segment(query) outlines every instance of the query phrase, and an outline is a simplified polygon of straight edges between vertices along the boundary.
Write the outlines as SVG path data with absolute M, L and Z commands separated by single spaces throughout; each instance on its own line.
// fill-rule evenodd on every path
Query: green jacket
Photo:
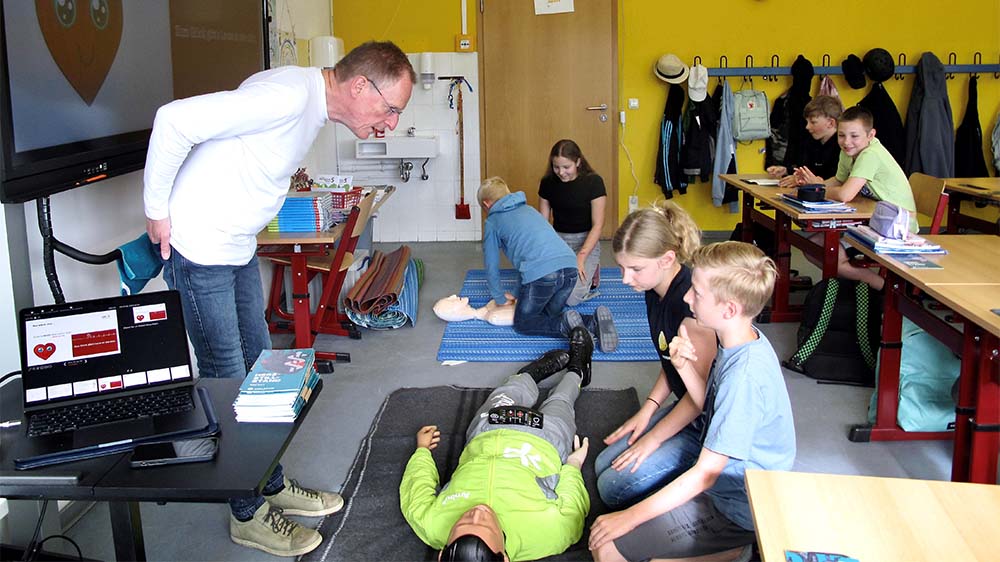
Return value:
M 495 511 L 506 536 L 505 549 L 511 560 L 533 560 L 563 552 L 580 539 L 590 504 L 580 469 L 562 464 L 556 449 L 544 439 L 519 430 L 499 429 L 481 433 L 466 446 L 449 483 L 438 493 L 439 475 L 429 449 L 419 447 L 408 461 L 400 487 L 400 502 L 403 515 L 418 536 L 435 550 L 443 548 L 453 525 L 465 511 L 479 504 L 488 505 Z M 558 475 L 554 499 L 549 498 L 537 479 Z

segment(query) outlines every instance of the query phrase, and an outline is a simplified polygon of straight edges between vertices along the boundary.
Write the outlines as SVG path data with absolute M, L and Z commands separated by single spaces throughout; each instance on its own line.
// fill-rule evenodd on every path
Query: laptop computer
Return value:
M 23 458 L 104 449 L 120 449 L 122 445 L 177 435 L 190 435 L 209 428 L 215 417 L 206 410 L 202 393 L 195 392 L 196 381 L 191 364 L 179 294 L 175 291 L 163 291 L 22 309 L 19 315 L 19 329 L 26 439 L 25 450 L 17 451 L 17 457 Z

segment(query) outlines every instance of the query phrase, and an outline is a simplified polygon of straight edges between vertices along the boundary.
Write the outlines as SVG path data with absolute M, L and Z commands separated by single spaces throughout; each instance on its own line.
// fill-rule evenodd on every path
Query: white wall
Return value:
M 413 168 L 408 182 L 403 182 L 398 172 L 399 159 L 378 160 L 354 158 L 356 137 L 341 125 L 330 125 L 323 130 L 309 158 L 309 174 L 336 173 L 354 176 L 354 185 L 391 184 L 397 187 L 396 193 L 380 210 L 379 219 L 374 222 L 373 240 L 386 242 L 480 240 L 481 236 L 481 213 L 475 198 L 480 183 L 478 54 L 474 53 L 433 53 L 433 66 L 436 76 L 464 75 L 472 87 L 472 93 L 463 85 L 465 176 L 465 201 L 471 208 L 471 219 L 461 220 L 454 218 L 460 186 L 459 180 L 457 90 L 455 109 L 449 108 L 448 98 L 450 82 L 435 79 L 431 90 L 425 90 L 418 83 L 395 131 L 387 132 L 388 137 L 405 135 L 408 128 L 415 127 L 417 136 L 438 136 L 439 154 L 427 163 L 428 181 L 421 180 L 423 159 L 412 160 Z M 412 64 L 419 74 L 419 53 L 408 54 Z M 381 163 L 382 170 L 371 169 Z

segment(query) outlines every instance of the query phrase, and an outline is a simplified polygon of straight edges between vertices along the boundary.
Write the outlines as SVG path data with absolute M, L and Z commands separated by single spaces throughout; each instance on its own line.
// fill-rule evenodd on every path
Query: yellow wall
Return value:
M 772 54 L 778 54 L 782 65 L 787 67 L 800 52 L 818 67 L 825 52 L 837 66 L 850 52 L 862 57 L 870 48 L 883 47 L 895 56 L 904 52 L 908 64 L 915 64 L 923 51 L 932 51 L 946 64 L 949 51 L 957 54 L 959 64 L 972 64 L 973 52 L 981 51 L 984 63 L 996 63 L 1000 54 L 1000 3 L 995 0 L 969 0 L 944 4 L 934 0 L 831 0 L 823 3 L 794 0 L 736 0 L 705 2 L 664 2 L 660 0 L 621 0 L 619 25 L 620 47 L 624 52 L 620 70 L 620 108 L 627 98 L 640 98 L 640 109 L 628 112 L 625 140 L 634 161 L 642 205 L 660 195 L 659 187 L 652 183 L 659 123 L 667 91 L 666 84 L 653 77 L 652 66 L 661 54 L 672 52 L 689 64 L 697 54 L 706 66 L 718 66 L 720 55 L 727 55 L 730 67 L 744 66 L 745 55 L 753 55 L 755 66 L 768 66 Z M 712 206 L 709 184 L 690 185 L 687 195 L 673 198 L 691 212 L 704 230 L 727 230 L 736 222 L 733 215 Z M 1000 104 L 1000 82 L 987 73 L 979 79 L 979 111 L 987 146 Z M 763 172 L 763 141 L 738 146 L 737 159 L 740 172 Z M 967 96 L 968 75 L 958 74 L 948 85 L 956 128 L 964 115 Z M 904 81 L 888 80 L 886 87 L 904 119 L 915 75 L 908 75 Z M 627 198 L 634 185 L 624 152 L 620 150 L 619 208 L 627 213 Z M 753 87 L 764 90 L 771 102 L 791 85 L 790 75 L 770 83 L 756 77 Z M 841 75 L 833 78 L 846 106 L 856 104 L 869 89 L 852 90 Z M 738 89 L 742 80 L 730 77 L 730 87 Z M 813 94 L 818 90 L 819 79 L 814 79 Z M 714 90 L 717 79 L 710 80 L 710 92 Z
M 625 142 L 633 159 L 641 204 L 647 204 L 660 195 L 659 187 L 652 183 L 658 128 L 667 89 L 652 73 L 653 64 L 663 53 L 672 52 L 690 64 L 697 54 L 706 66 L 718 66 L 719 55 L 727 55 L 731 67 L 743 66 L 746 54 L 752 55 L 756 66 L 768 66 L 772 54 L 779 54 L 782 66 L 788 66 L 800 52 L 818 67 L 827 53 L 836 66 L 851 52 L 861 57 L 871 48 L 882 47 L 894 55 L 905 53 L 908 64 L 915 64 L 923 51 L 932 51 L 946 64 L 949 51 L 957 54 L 959 64 L 971 64 L 974 51 L 981 51 L 984 63 L 996 63 L 1000 57 L 1000 3 L 995 0 L 969 0 L 944 4 L 937 0 L 830 0 L 824 3 L 795 0 L 722 0 L 695 2 L 665 2 L 661 0 L 619 0 L 620 108 L 624 109 L 626 98 L 640 98 L 640 109 L 628 111 Z M 333 0 L 334 33 L 344 39 L 347 50 L 368 39 L 393 40 L 406 52 L 449 51 L 454 49 L 454 36 L 461 31 L 460 2 L 455 0 Z M 728 230 L 736 220 L 733 215 L 712 206 L 709 185 L 691 185 L 687 195 L 673 199 L 689 210 L 704 230 Z M 1000 81 L 987 73 L 979 81 L 979 109 L 986 147 L 1000 107 Z M 737 157 L 740 172 L 762 172 L 764 141 L 739 146 Z M 965 113 L 968 75 L 958 74 L 948 85 L 956 127 Z M 619 151 L 619 208 L 624 216 L 634 184 L 624 150 Z M 914 78 L 908 74 L 903 81 L 890 80 L 885 84 L 904 119 Z M 790 86 L 791 78 L 786 76 L 773 83 L 756 78 L 753 86 L 764 90 L 771 101 Z M 833 77 L 846 105 L 854 105 L 869 90 L 850 90 L 842 76 Z M 478 1 L 468 0 L 468 32 L 474 36 Z M 730 78 L 732 87 L 738 90 L 741 80 Z M 814 79 L 814 94 L 820 80 Z M 718 81 L 712 78 L 710 91 Z
M 406 53 L 425 52 L 446 52 L 455 50 L 455 36 L 461 33 L 461 0 L 333 0 L 334 34 L 344 40 L 345 52 L 368 40 L 392 40 Z M 478 0 L 466 0 L 467 4 L 467 29 L 469 35 L 475 35 Z

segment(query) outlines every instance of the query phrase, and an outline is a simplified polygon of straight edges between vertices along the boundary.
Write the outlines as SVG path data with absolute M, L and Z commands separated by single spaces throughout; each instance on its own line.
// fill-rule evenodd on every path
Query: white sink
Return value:
M 395 136 L 382 138 L 360 139 L 356 140 L 356 158 L 361 159 L 417 159 L 432 158 L 438 156 L 438 138 L 434 136 Z

